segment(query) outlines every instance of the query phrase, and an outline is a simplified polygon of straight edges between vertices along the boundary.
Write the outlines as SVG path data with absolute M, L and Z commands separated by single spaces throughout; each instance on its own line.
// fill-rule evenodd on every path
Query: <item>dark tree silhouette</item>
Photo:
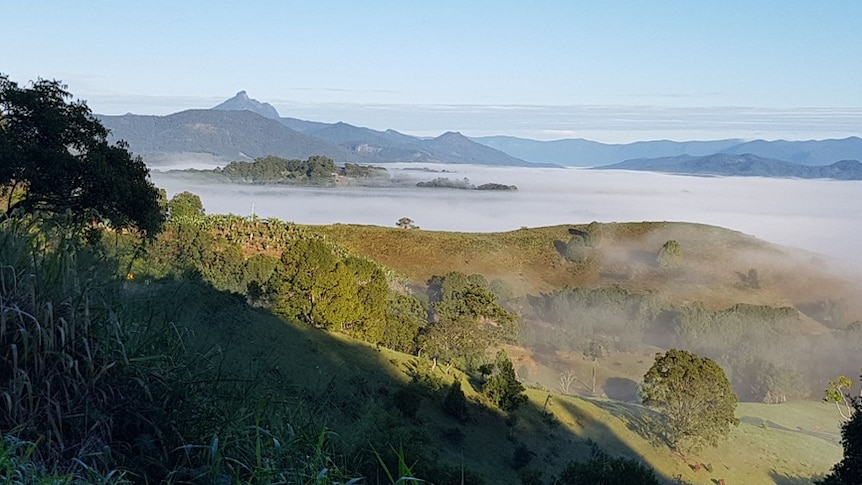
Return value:
M 152 235 L 159 231 L 163 219 L 159 204 L 159 192 L 149 180 L 149 171 L 140 158 L 133 158 L 125 143 L 109 144 L 107 140 L 108 132 L 83 101 L 68 102 L 71 95 L 63 84 L 54 80 L 37 80 L 28 87 L 22 87 L 0 74 L 0 185 L 6 189 L 9 212 L 20 209 L 26 212 L 43 211 L 57 213 L 69 211 L 81 222 L 95 218 L 104 220 L 114 227 L 133 227 Z

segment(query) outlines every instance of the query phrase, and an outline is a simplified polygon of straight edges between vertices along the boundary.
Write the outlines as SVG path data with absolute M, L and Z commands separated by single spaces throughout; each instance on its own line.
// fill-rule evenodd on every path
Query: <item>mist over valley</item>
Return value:
M 437 485 L 861 485 L 862 469 L 862 69 L 861 2 L 700 2 L 510 2 L 492 7 L 478 2 L 157 2 L 141 4 L 6 2 L 0 74 L 0 482 L 81 485 L 374 485 L 416 482 Z
M 162 161 L 152 173 L 153 181 L 171 195 L 186 190 L 199 194 L 208 213 L 230 213 L 249 216 L 253 208 L 256 215 L 307 224 L 351 223 L 393 226 L 400 217 L 411 217 L 422 229 L 470 232 L 498 232 L 530 227 L 594 222 L 653 221 L 697 222 L 737 230 L 777 244 L 804 249 L 833 259 L 837 267 L 860 267 L 858 248 L 862 243 L 862 206 L 848 202 L 862 199 L 862 182 L 739 177 L 699 177 L 613 170 L 496 167 L 444 164 L 383 164 L 396 186 L 320 188 L 207 183 L 188 173 L 166 172 L 167 168 L 213 168 L 224 163 L 213 159 L 173 158 L 166 166 Z M 416 188 L 415 183 L 440 176 L 456 179 L 469 178 L 475 185 L 489 182 L 516 185 L 519 191 L 502 193 Z M 414 170 L 423 166 L 431 171 Z

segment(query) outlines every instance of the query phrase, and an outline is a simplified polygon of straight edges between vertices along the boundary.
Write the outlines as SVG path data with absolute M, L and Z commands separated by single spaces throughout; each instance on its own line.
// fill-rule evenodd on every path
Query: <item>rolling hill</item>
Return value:
M 424 284 L 432 275 L 445 273 L 455 268 L 460 272 L 481 274 L 489 280 L 499 279 L 507 284 L 515 295 L 536 294 L 566 287 L 592 287 L 613 286 L 635 292 L 651 291 L 672 302 L 699 302 L 709 308 L 724 308 L 738 302 L 774 306 L 793 306 L 812 314 L 809 329 L 817 330 L 820 326 L 813 322 L 824 318 L 811 310 L 826 301 L 843 299 L 850 303 L 848 320 L 862 319 L 862 302 L 856 305 L 854 295 L 860 286 L 834 274 L 815 254 L 792 248 L 778 246 L 735 231 L 701 224 L 661 222 L 599 224 L 602 242 L 596 250 L 597 265 L 582 269 L 566 262 L 554 247 L 570 238 L 570 230 L 586 231 L 586 225 L 527 228 L 501 233 L 464 233 L 391 228 L 346 224 L 309 227 L 348 249 L 368 257 L 398 272 L 414 284 Z M 656 265 L 656 254 L 663 242 L 676 239 L 685 250 L 685 271 L 671 271 Z M 752 267 L 758 267 L 762 279 L 770 281 L 757 291 L 753 291 L 744 284 L 742 276 Z

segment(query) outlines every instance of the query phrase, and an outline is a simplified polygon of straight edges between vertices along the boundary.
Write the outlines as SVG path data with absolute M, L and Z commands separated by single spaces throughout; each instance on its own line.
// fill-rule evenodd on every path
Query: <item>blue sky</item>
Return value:
M 99 114 L 165 114 L 185 109 L 210 107 L 242 90 L 277 107 L 282 115 L 324 121 L 343 121 L 379 129 L 392 128 L 422 136 L 455 129 L 470 135 L 507 134 L 545 139 L 576 137 L 618 142 L 645 139 L 785 138 L 804 139 L 862 135 L 862 3 L 857 0 L 811 1 L 665 1 L 455 2 L 311 1 L 305 2 L 131 1 L 31 2 L 1 0 L 5 40 L 0 45 L 0 71 L 21 83 L 39 77 L 62 79 Z

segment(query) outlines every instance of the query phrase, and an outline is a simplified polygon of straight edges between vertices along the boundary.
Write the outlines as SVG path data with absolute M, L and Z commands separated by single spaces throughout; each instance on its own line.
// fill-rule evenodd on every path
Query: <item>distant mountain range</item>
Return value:
M 129 114 L 120 116 L 100 116 L 101 121 L 111 132 L 112 138 L 126 140 L 133 152 L 146 156 L 151 154 L 190 153 L 206 153 L 228 160 L 248 160 L 270 155 L 288 158 L 305 159 L 312 155 L 324 155 L 338 162 L 382 163 L 391 162 L 433 162 L 517 166 L 531 166 L 535 165 L 474 141 L 456 132 L 448 132 L 436 138 L 425 139 L 403 134 L 393 130 L 378 131 L 341 122 L 332 124 L 280 117 L 276 109 L 268 104 L 249 98 L 244 90 L 237 95 L 209 110 L 189 110 L 165 116 L 145 116 Z
M 765 158 L 750 154 L 741 155 L 722 153 L 698 157 L 688 155 L 654 158 L 641 158 L 595 168 L 600 169 L 622 169 L 694 175 L 787 177 L 811 179 L 818 178 L 827 178 L 841 180 L 862 180 L 862 163 L 856 160 L 844 160 L 825 166 L 814 166 L 797 164 L 774 159 Z
M 583 139 L 568 139 L 549 141 L 541 141 L 507 136 L 474 137 L 473 140 L 527 161 L 538 163 L 549 163 L 567 166 L 602 166 L 637 158 L 648 158 L 669 157 L 685 155 L 702 156 L 719 153 L 736 154 L 752 154 L 761 157 L 787 161 L 807 165 L 828 165 L 844 159 L 862 159 L 862 139 L 855 137 L 814 141 L 768 141 L 760 140 L 745 142 L 737 139 L 679 142 L 663 140 L 638 142 L 627 144 L 606 144 Z
M 514 166 L 604 166 L 635 159 L 679 157 L 688 156 L 687 160 L 718 154 L 755 156 L 762 160 L 781 161 L 811 166 L 829 166 L 843 160 L 862 159 L 862 139 L 855 137 L 837 140 L 805 141 L 743 141 L 738 139 L 679 142 L 663 140 L 620 144 L 606 144 L 583 139 L 541 141 L 505 136 L 468 138 L 457 132 L 449 132 L 431 139 L 407 135 L 393 130 L 379 131 L 342 122 L 327 123 L 282 117 L 273 106 L 250 98 L 244 90 L 209 110 L 189 110 L 165 116 L 145 116 L 129 114 L 121 116 L 99 116 L 114 138 L 127 141 L 132 151 L 152 159 L 165 154 L 209 154 L 227 161 L 249 160 L 268 155 L 306 160 L 310 155 L 325 155 L 338 162 L 369 163 L 404 162 L 440 162 L 445 163 Z M 757 162 L 764 176 L 801 176 L 799 169 L 767 169 L 763 163 Z M 785 175 L 767 175 L 772 172 Z

